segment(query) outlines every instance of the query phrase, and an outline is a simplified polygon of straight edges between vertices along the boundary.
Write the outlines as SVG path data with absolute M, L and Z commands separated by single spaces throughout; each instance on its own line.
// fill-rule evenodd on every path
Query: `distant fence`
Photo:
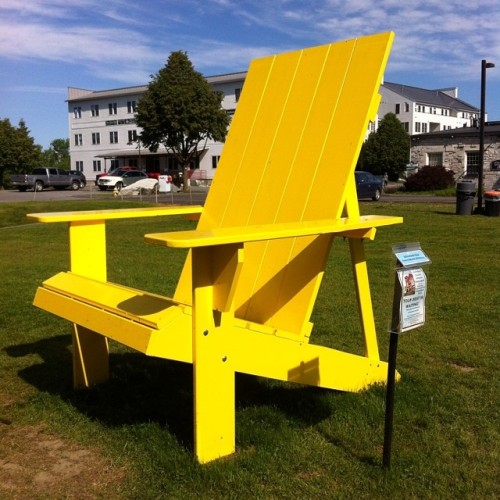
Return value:
M 198 169 L 193 169 L 189 171 L 189 178 L 192 180 L 206 180 L 207 178 L 207 174 L 206 170 Z

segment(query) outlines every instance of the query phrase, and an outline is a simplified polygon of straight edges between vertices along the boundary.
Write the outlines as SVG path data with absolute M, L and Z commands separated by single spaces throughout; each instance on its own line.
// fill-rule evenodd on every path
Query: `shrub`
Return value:
M 407 191 L 431 191 L 445 189 L 454 185 L 455 181 L 453 172 L 445 169 L 443 166 L 424 166 L 415 174 L 410 176 L 405 183 L 405 187 Z

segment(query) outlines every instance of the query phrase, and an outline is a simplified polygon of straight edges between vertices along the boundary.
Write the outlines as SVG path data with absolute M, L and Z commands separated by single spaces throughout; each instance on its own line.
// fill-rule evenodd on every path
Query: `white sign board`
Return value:
M 400 326 L 399 331 L 404 332 L 416 328 L 425 324 L 425 303 L 427 288 L 427 278 L 422 268 L 411 268 L 409 269 L 402 269 L 397 271 L 399 282 L 401 287 L 400 314 Z
M 396 259 L 396 272 L 391 327 L 391 331 L 395 333 L 401 333 L 421 326 L 425 324 L 426 316 L 426 310 L 425 303 L 427 291 L 427 277 L 422 268 L 432 262 L 421 248 L 419 243 L 403 243 L 393 246 L 393 253 Z

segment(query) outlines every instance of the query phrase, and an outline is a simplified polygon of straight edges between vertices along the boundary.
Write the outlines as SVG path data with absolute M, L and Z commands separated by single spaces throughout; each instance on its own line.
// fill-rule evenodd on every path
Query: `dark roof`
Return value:
M 436 106 L 452 108 L 458 109 L 471 112 L 479 112 L 479 109 L 463 101 L 448 94 L 441 90 L 430 90 L 396 83 L 384 82 L 382 86 L 404 97 L 413 102 Z
M 147 85 L 141 85 L 137 86 L 123 87 L 114 89 L 96 90 L 90 90 L 71 87 L 68 88 L 68 97 L 67 102 L 93 100 L 112 97 L 128 95 L 141 95 L 145 93 L 148 87 Z M 247 72 L 239 72 L 235 73 L 231 73 L 216 75 L 205 77 L 209 84 L 218 84 L 239 81 L 243 82 L 246 76 Z

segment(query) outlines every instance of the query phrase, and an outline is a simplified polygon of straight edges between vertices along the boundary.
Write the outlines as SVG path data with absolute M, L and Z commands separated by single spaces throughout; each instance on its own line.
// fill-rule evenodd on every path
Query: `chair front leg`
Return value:
M 104 219 L 99 221 L 69 222 L 70 266 L 71 272 L 105 282 L 107 278 L 106 265 L 106 246 L 105 223 Z M 106 382 L 109 378 L 109 348 L 107 338 L 74 322 L 72 335 L 73 343 L 73 384 L 75 388 L 88 387 L 99 383 Z
M 192 249 L 193 300 L 193 328 L 194 424 L 195 451 L 200 464 L 234 453 L 235 449 L 235 374 L 230 349 L 230 328 L 216 324 L 214 316 L 214 291 L 216 278 L 214 269 L 214 252 L 210 247 Z

